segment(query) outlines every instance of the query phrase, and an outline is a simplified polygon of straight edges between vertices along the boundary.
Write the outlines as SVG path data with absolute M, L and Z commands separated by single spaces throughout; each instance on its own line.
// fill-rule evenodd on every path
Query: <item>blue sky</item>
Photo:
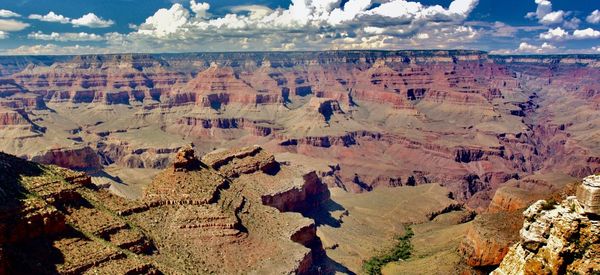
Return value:
M 0 54 L 73 54 L 131 52 L 247 51 L 282 50 L 375 49 L 415 49 L 456 48 L 477 49 L 506 54 L 600 53 L 600 0 L 345 0 L 233 0 L 227 1 L 191 0 L 0 0 Z

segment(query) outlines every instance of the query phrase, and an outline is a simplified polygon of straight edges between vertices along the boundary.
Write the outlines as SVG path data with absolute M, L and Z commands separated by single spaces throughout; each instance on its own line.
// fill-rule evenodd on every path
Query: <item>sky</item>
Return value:
M 0 55 L 47 55 L 136 52 L 141 53 L 247 51 L 358 50 L 369 49 L 388 50 L 409 49 L 472 49 L 488 51 L 494 54 L 529 54 L 600 53 L 600 0 L 246 0 L 21 0 L 0 0 Z

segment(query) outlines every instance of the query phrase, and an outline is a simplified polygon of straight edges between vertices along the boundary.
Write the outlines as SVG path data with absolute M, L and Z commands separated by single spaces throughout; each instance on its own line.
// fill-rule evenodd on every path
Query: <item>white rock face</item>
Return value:
M 520 232 L 521 242 L 513 246 L 497 269 L 490 274 L 497 275 L 554 274 L 593 274 L 600 273 L 600 225 L 600 221 L 591 219 L 583 210 L 583 205 L 574 197 L 570 197 L 559 204 L 553 205 L 545 201 L 539 201 L 530 206 L 524 213 L 525 221 L 523 227 Z
M 600 175 L 593 175 L 585 178 L 582 183 L 578 188 L 577 193 L 577 199 L 581 204 L 585 213 L 589 213 L 593 214 L 600 215 Z

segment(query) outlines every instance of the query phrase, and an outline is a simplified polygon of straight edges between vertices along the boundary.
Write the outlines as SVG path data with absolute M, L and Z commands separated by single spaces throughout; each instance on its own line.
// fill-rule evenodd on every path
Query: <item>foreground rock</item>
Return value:
M 600 272 L 600 224 L 594 212 L 590 213 L 589 205 L 597 204 L 597 199 L 590 199 L 589 193 L 579 192 L 577 197 L 570 197 L 558 204 L 551 201 L 540 200 L 531 206 L 524 212 L 525 222 L 520 232 L 521 241 L 513 246 L 500 265 L 492 274 L 502 275 L 507 274 L 595 274 Z M 596 176 L 586 178 L 581 186 L 585 188 L 593 186 L 596 181 Z
M 589 214 L 600 215 L 600 176 L 596 175 L 588 177 L 584 179 L 582 184 L 579 187 L 577 191 L 577 196 L 582 206 L 584 211 Z
M 179 152 L 171 167 L 158 175 L 145 191 L 141 200 L 127 201 L 102 190 L 96 190 L 87 176 L 51 166 L 42 166 L 5 155 L 0 155 L 1 181 L 0 206 L 4 210 L 0 216 L 0 249 L 0 271 L 11 273 L 33 273 L 152 274 L 156 273 L 179 274 L 214 273 L 227 274 L 239 273 L 314 274 L 324 257 L 324 252 L 313 221 L 297 213 L 284 213 L 317 206 L 330 197 L 326 187 L 313 172 L 298 167 L 284 166 L 274 161 L 274 157 L 258 147 L 246 148 L 209 155 L 214 162 L 209 166 L 199 161 L 191 147 L 186 147 Z M 53 257 L 57 252 L 63 260 Z

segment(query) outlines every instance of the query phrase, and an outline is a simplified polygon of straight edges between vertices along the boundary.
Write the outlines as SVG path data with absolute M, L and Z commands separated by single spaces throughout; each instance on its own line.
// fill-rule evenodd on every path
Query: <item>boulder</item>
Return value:
M 582 183 L 578 188 L 577 193 L 577 198 L 583 207 L 584 212 L 597 215 L 600 215 L 600 175 L 593 175 L 585 178 Z

